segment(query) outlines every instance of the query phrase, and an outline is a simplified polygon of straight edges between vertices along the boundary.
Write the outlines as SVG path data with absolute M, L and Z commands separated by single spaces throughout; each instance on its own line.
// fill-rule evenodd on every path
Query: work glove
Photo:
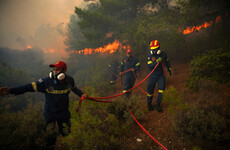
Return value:
M 10 88 L 6 87 L 0 87 L 0 97 L 2 95 L 6 95 L 10 93 Z
M 84 94 L 81 96 L 86 98 L 87 96 L 88 95 Z
M 171 69 L 172 68 L 169 68 L 168 71 L 171 77 L 172 74 Z

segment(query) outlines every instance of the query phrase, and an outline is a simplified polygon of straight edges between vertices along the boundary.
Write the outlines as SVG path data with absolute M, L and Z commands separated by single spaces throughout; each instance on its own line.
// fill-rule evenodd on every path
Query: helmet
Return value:
M 154 40 L 150 42 L 150 49 L 155 49 L 161 46 L 160 45 L 160 44 L 158 40 Z
M 132 54 L 132 50 L 131 49 L 127 49 L 126 54 Z
M 161 54 L 160 45 L 159 41 L 158 40 L 154 40 L 150 42 L 150 52 L 152 55 L 155 54 L 160 55 Z

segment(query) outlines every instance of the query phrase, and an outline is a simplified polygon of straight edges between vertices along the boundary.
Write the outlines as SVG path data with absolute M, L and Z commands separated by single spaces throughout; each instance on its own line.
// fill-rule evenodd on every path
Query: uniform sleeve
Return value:
M 167 56 L 167 54 L 165 54 L 165 60 L 166 60 L 165 64 L 168 69 L 168 72 L 170 70 L 171 72 L 171 66 Z
M 18 95 L 22 94 L 26 92 L 45 92 L 45 85 L 43 80 L 41 79 L 40 78 L 37 82 L 33 82 L 29 84 L 24 85 L 16 87 L 10 89 L 10 93 L 13 94 Z
M 122 59 L 120 66 L 120 72 L 123 72 L 124 68 L 124 61 Z
M 120 65 L 117 61 L 117 68 L 120 69 Z
M 136 59 L 135 66 L 134 70 L 137 71 L 141 70 L 140 69 L 140 63 L 138 59 Z
M 81 90 L 76 87 L 75 84 L 74 79 L 73 82 L 72 89 L 71 89 L 74 93 L 80 97 L 84 94 Z

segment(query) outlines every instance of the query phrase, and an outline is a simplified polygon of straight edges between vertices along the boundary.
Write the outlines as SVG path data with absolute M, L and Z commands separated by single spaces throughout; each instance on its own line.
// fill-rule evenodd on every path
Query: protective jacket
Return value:
M 120 71 L 122 72 L 130 69 L 133 68 L 135 73 L 136 73 L 136 71 L 140 70 L 140 65 L 139 60 L 132 56 L 130 58 L 126 57 L 123 58 L 121 62 Z M 135 80 L 135 76 L 133 72 L 131 71 L 129 71 L 125 73 L 124 76 L 124 88 L 123 92 L 127 91 L 128 90 L 134 86 Z
M 69 105 L 69 98 L 68 96 L 71 90 L 80 97 L 83 95 L 83 92 L 75 86 L 74 79 L 66 74 L 66 78 L 61 81 L 56 82 L 58 81 L 56 79 L 52 79 L 48 77 L 43 79 L 39 79 L 37 82 L 33 82 L 30 84 L 28 84 L 10 89 L 10 93 L 13 94 L 17 95 L 22 94 L 26 92 L 40 92 L 45 94 L 45 100 L 44 117 L 46 122 L 49 122 L 62 119 L 69 119 L 70 117 L 70 113 L 68 109 Z
M 148 92 L 147 96 L 148 96 L 147 100 L 150 105 L 152 102 L 153 94 L 156 83 L 157 81 L 158 83 L 158 92 L 157 103 L 160 103 L 162 100 L 163 96 L 163 92 L 165 88 L 165 82 L 164 67 L 165 65 L 168 69 L 168 71 L 171 71 L 171 66 L 169 61 L 165 52 L 162 51 L 159 55 L 155 54 L 149 54 L 148 59 L 148 67 L 150 72 L 154 69 L 158 62 L 159 62 L 159 64 L 152 74 L 150 76 L 147 85 L 147 92 Z
M 158 54 L 149 54 L 148 59 L 148 67 L 150 71 L 150 72 L 154 69 L 158 62 L 159 62 L 159 64 L 157 68 L 155 70 L 151 75 L 152 76 L 159 76 L 164 75 L 163 65 L 164 64 L 168 69 L 169 71 L 171 68 L 171 66 L 166 53 L 162 51 L 161 54 L 157 55 Z M 163 64 L 162 63 L 163 60 Z

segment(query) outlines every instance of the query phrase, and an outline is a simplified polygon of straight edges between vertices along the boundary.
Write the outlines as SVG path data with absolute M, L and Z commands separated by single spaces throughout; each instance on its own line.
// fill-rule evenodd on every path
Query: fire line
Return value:
M 213 21 L 208 21 L 210 22 L 205 22 L 205 23 L 199 26 L 189 27 L 188 26 L 185 30 L 184 29 L 182 33 L 185 34 L 189 34 L 195 31 L 198 31 L 202 29 L 202 28 L 206 28 L 212 25 L 213 23 Z M 218 16 L 217 18 L 216 16 L 215 23 L 219 23 L 221 21 L 222 17 L 220 16 Z

